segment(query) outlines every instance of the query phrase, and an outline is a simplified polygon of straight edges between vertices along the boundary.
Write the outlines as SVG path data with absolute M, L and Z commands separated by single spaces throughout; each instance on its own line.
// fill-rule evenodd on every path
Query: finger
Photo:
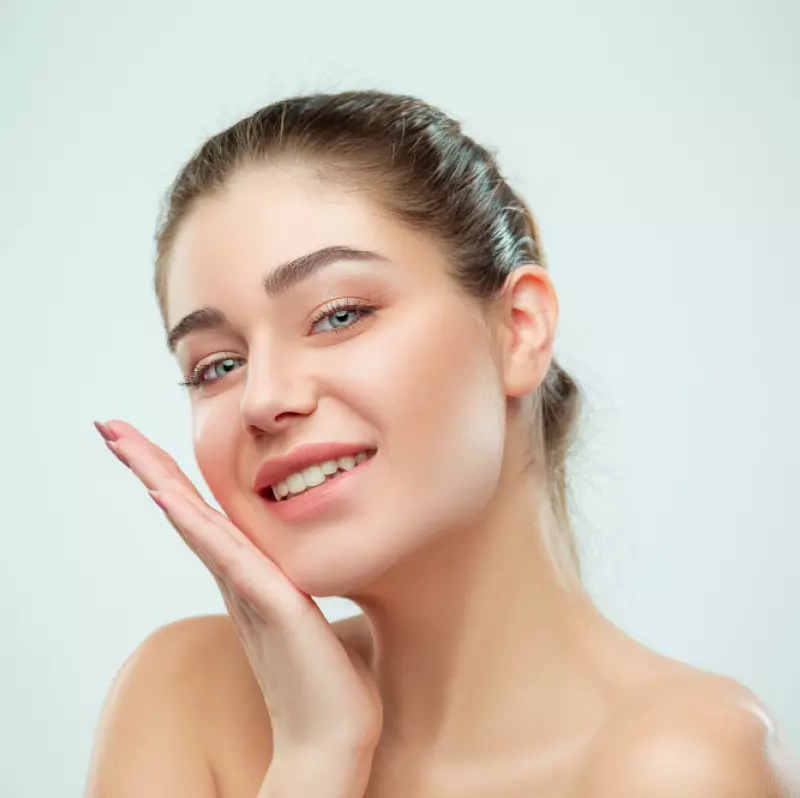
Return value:
M 150 444 L 155 449 L 167 458 L 170 457 L 168 453 L 159 447 L 132 425 L 124 421 L 117 419 L 113 419 L 108 421 L 104 422 L 103 426 L 114 435 L 116 440 L 126 439 L 133 440 L 139 440 Z
M 227 518 L 209 505 L 194 484 L 170 455 L 136 430 L 133 426 L 118 420 L 113 420 L 105 423 L 105 427 L 117 437 L 112 446 L 125 460 L 127 465 L 149 490 L 185 492 L 188 498 L 194 502 L 198 510 L 206 515 L 211 521 L 220 522 L 223 518 L 229 527 L 229 531 L 240 543 L 255 547 L 251 540 L 239 529 L 228 522 Z
M 124 438 L 106 445 L 122 457 L 128 466 L 147 488 L 153 490 L 170 489 L 187 492 L 203 501 L 202 497 L 197 488 L 179 467 L 175 460 L 158 447 L 145 439 Z
M 125 459 L 130 469 L 150 491 L 162 492 L 168 490 L 181 494 L 194 504 L 196 509 L 210 520 L 218 523 L 228 519 L 208 504 L 192 482 L 169 456 L 161 457 L 155 454 L 158 448 L 145 441 L 129 440 L 121 444 L 117 442 L 113 444 Z M 228 522 L 230 526 L 229 532 L 242 544 L 254 545 L 241 531 Z
M 140 432 L 133 426 L 121 420 L 113 419 L 102 425 L 108 433 L 112 435 L 114 444 L 124 440 L 127 441 L 137 441 L 148 446 L 152 451 L 156 457 L 163 460 L 165 464 L 173 464 L 177 469 L 177 465 L 171 456 L 164 450 Z
M 126 462 L 149 489 L 156 489 L 157 485 L 178 489 L 182 486 L 205 503 L 197 488 L 185 474 L 171 455 L 137 430 L 134 426 L 117 419 L 112 419 L 103 425 L 115 438 L 111 448 L 124 457 Z M 136 456 L 136 468 L 133 468 L 130 458 Z
M 223 524 L 209 518 L 198 510 L 190 500 L 179 492 L 159 491 L 159 497 L 169 515 L 199 554 L 204 557 L 210 570 L 224 581 L 235 592 L 246 599 L 259 614 L 273 614 L 277 607 L 288 607 L 287 602 L 297 601 L 292 592 L 299 593 L 273 562 L 247 540 L 250 545 L 243 545 L 229 531 L 236 528 L 229 522 Z M 222 516 L 218 514 L 219 520 L 226 520 Z
M 248 633 L 253 633 L 257 621 L 254 610 L 249 605 L 245 604 L 243 599 L 235 593 L 229 585 L 225 581 L 215 574 L 212 574 L 221 594 L 227 610 L 235 625 L 239 628 Z
M 256 548 L 249 538 L 223 515 L 209 505 L 192 482 L 170 456 L 143 438 L 131 439 L 124 441 L 117 441 L 113 444 L 125 459 L 130 469 L 150 491 L 161 491 L 169 490 L 186 496 L 195 506 L 198 511 L 207 517 L 209 521 L 225 525 L 228 531 L 239 543 Z
M 213 570 L 211 562 L 203 552 L 199 550 L 197 546 L 170 514 L 160 495 L 157 493 L 150 492 L 151 497 L 160 508 L 170 524 L 184 542 L 213 574 Z
M 237 550 L 240 544 L 223 533 L 221 529 L 214 530 L 206 517 L 200 514 L 195 506 L 181 493 L 174 491 L 152 491 L 151 496 L 163 510 L 174 528 L 210 569 L 214 575 L 227 581 L 226 571 L 230 572 L 234 569 L 237 558 Z

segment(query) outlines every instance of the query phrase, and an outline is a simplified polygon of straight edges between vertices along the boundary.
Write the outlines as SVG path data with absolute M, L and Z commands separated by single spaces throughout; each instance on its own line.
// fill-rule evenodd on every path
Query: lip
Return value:
M 329 460 L 334 460 L 344 456 L 355 455 L 362 451 L 373 452 L 377 447 L 361 442 L 320 442 L 300 445 L 284 456 L 270 458 L 261 465 L 256 474 L 253 487 L 254 491 L 260 494 L 272 485 L 276 484 L 292 474 L 313 465 Z
M 286 523 L 310 519 L 346 498 L 357 488 L 363 487 L 363 477 L 369 473 L 370 465 L 377 458 L 377 453 L 346 471 L 340 471 L 337 476 L 305 492 L 288 499 L 273 501 L 267 499 L 262 495 L 258 496 L 271 513 L 281 521 Z

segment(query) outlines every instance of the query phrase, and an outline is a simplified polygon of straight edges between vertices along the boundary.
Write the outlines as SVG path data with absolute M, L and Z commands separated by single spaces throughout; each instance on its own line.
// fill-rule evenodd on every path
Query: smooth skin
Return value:
M 392 219 L 372 200 L 295 167 L 247 168 L 220 197 L 199 204 L 180 229 L 170 265 L 168 307 L 170 325 L 200 306 L 215 305 L 229 316 L 231 327 L 192 333 L 175 351 L 182 374 L 222 356 L 238 364 L 190 394 L 196 460 L 224 515 L 208 505 L 171 457 L 125 421 L 106 422 L 117 453 L 148 489 L 159 491 L 170 522 L 213 574 L 229 614 L 181 620 L 155 631 L 124 664 L 102 711 L 90 768 L 87 798 L 193 795 L 202 798 L 255 798 L 280 773 L 284 795 L 450 798 L 493 795 L 547 798 L 761 798 L 800 795 L 795 762 L 763 703 L 743 684 L 662 656 L 636 642 L 603 617 L 580 586 L 565 579 L 547 540 L 541 475 L 526 471 L 520 407 L 548 371 L 558 317 L 558 299 L 546 270 L 530 264 L 509 276 L 502 297 L 486 314 L 457 291 L 445 270 L 445 256 L 432 240 Z M 263 460 L 306 441 L 363 440 L 379 449 L 360 491 L 320 518 L 289 524 L 278 522 L 252 490 L 252 478 Z M 279 297 L 266 297 L 260 287 L 264 274 L 278 264 L 319 248 L 343 245 L 380 252 L 386 263 L 337 263 Z M 334 331 L 332 318 L 310 323 L 315 312 L 342 298 L 355 298 L 377 309 Z M 336 595 L 354 600 L 363 614 L 330 624 L 309 598 Z M 289 784 L 301 761 L 312 785 Z

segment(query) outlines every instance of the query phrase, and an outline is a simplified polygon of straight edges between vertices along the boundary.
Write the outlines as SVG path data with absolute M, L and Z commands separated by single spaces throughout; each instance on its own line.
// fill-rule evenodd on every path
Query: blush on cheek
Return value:
M 207 410 L 201 409 L 196 411 L 194 416 L 193 437 L 194 452 L 197 464 L 204 481 L 220 506 L 226 509 L 232 505 L 241 493 L 239 456 L 236 448 L 241 446 L 241 431 L 235 433 L 231 428 L 230 418 L 237 418 L 228 414 L 221 407 Z

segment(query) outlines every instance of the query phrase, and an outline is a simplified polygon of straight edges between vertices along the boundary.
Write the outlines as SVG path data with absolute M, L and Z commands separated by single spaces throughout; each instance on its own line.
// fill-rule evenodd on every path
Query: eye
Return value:
M 353 300 L 346 299 L 336 301 L 320 309 L 311 322 L 312 328 L 321 321 L 328 319 L 335 320 L 338 326 L 331 326 L 331 330 L 337 333 L 352 327 L 363 321 L 365 317 L 374 313 L 377 308 L 359 300 Z M 179 386 L 193 390 L 200 390 L 209 383 L 220 381 L 217 379 L 205 379 L 204 375 L 222 364 L 232 364 L 245 359 L 236 357 L 223 356 L 197 366 L 187 378 L 179 382 Z M 356 311 L 360 314 L 350 323 L 345 324 L 346 316 Z
M 335 320 L 344 326 L 333 326 L 331 329 L 336 332 L 354 326 L 363 320 L 364 316 L 368 315 L 376 310 L 376 308 L 358 300 L 346 300 L 338 300 L 320 309 L 320 310 L 311 321 L 312 327 L 320 321 L 327 319 Z M 341 317 L 354 312 L 358 311 L 359 315 L 354 322 L 347 324 L 343 323 Z
M 179 386 L 193 390 L 197 390 L 202 388 L 209 382 L 215 382 L 219 380 L 209 380 L 204 378 L 205 374 L 223 363 L 231 363 L 244 360 L 243 358 L 221 357 L 196 367 L 194 371 L 186 379 L 179 382 Z

